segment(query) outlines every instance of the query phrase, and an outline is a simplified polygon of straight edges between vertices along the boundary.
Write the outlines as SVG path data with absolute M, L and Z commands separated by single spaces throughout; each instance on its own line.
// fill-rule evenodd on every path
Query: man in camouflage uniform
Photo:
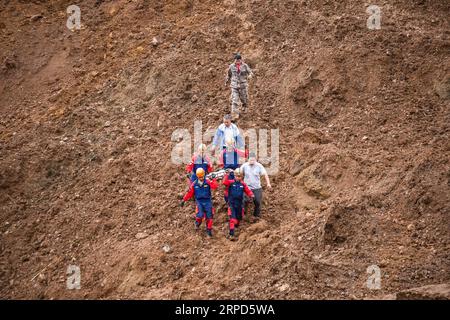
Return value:
M 247 79 L 252 79 L 253 73 L 251 69 L 246 63 L 242 61 L 241 55 L 238 52 L 235 56 L 235 60 L 233 64 L 230 65 L 228 69 L 227 74 L 225 85 L 231 80 L 230 84 L 231 90 L 231 114 L 235 120 L 239 118 L 239 101 L 243 102 L 242 103 L 242 108 L 244 112 L 248 104 L 248 97 L 247 88 L 248 86 Z

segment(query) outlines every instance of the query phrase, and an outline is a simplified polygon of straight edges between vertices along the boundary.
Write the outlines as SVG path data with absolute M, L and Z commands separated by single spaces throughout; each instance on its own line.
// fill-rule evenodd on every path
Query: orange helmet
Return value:
M 196 176 L 199 178 L 203 178 L 205 176 L 205 172 L 203 168 L 198 168 L 196 171 Z

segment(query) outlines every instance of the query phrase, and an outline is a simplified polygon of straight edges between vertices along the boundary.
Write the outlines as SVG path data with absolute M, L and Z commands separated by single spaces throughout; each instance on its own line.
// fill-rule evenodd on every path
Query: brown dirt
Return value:
M 426 0 L 382 2 L 382 30 L 371 31 L 366 28 L 368 2 L 308 0 L 298 1 L 193 1 L 101 1 L 79 0 L 83 29 L 72 32 L 66 28 L 66 8 L 72 1 L 8 1 L 0 3 L 0 298 L 236 298 L 320 299 L 325 298 L 377 298 L 410 288 L 450 282 L 450 79 L 449 2 Z M 280 128 L 280 173 L 272 177 L 275 190 L 266 194 L 262 221 L 245 223 L 237 242 L 225 240 L 226 221 L 222 210 L 215 221 L 216 236 L 210 240 L 193 232 L 192 204 L 183 209 L 177 207 L 185 186 L 182 167 L 170 163 L 171 133 L 178 128 L 193 128 L 194 119 L 202 119 L 204 128 L 216 126 L 228 108 L 229 91 L 223 87 L 224 71 L 235 51 L 241 51 L 257 74 L 250 87 L 251 106 L 239 124 L 242 128 Z M 66 290 L 66 269 L 71 263 L 81 266 L 81 290 Z M 375 264 L 382 268 L 382 290 L 368 290 L 366 267 Z M 149 236 L 138 239 L 134 235 L 145 232 Z M 167 244 L 171 249 L 168 254 L 161 249 Z M 153 47 L 153 36 L 161 42 Z

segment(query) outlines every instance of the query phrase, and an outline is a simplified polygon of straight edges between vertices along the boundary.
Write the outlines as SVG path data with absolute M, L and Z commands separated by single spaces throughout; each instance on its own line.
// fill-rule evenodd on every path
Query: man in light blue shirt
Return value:
M 265 176 L 266 184 L 269 190 L 272 189 L 268 175 L 263 165 L 256 161 L 256 156 L 254 153 L 250 153 L 249 157 L 249 161 L 243 164 L 240 169 L 244 176 L 244 181 L 252 191 L 254 195 L 253 202 L 255 207 L 254 212 L 254 217 L 260 217 L 261 206 L 262 202 L 262 188 L 260 178 L 261 175 Z M 251 199 L 246 198 L 245 202 L 248 203 Z
M 236 147 L 240 149 L 244 148 L 244 142 L 241 134 L 239 129 L 236 125 L 231 122 L 232 117 L 228 114 L 223 117 L 223 122 L 216 131 L 212 144 L 212 148 L 213 152 L 218 146 L 222 151 L 226 146 L 226 141 L 232 140 L 236 142 Z

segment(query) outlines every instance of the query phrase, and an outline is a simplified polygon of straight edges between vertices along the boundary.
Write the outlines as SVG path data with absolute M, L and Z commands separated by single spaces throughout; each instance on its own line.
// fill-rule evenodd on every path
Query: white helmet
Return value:
M 235 142 L 234 139 L 235 138 L 230 137 L 226 139 L 225 143 L 227 147 L 233 147 Z

